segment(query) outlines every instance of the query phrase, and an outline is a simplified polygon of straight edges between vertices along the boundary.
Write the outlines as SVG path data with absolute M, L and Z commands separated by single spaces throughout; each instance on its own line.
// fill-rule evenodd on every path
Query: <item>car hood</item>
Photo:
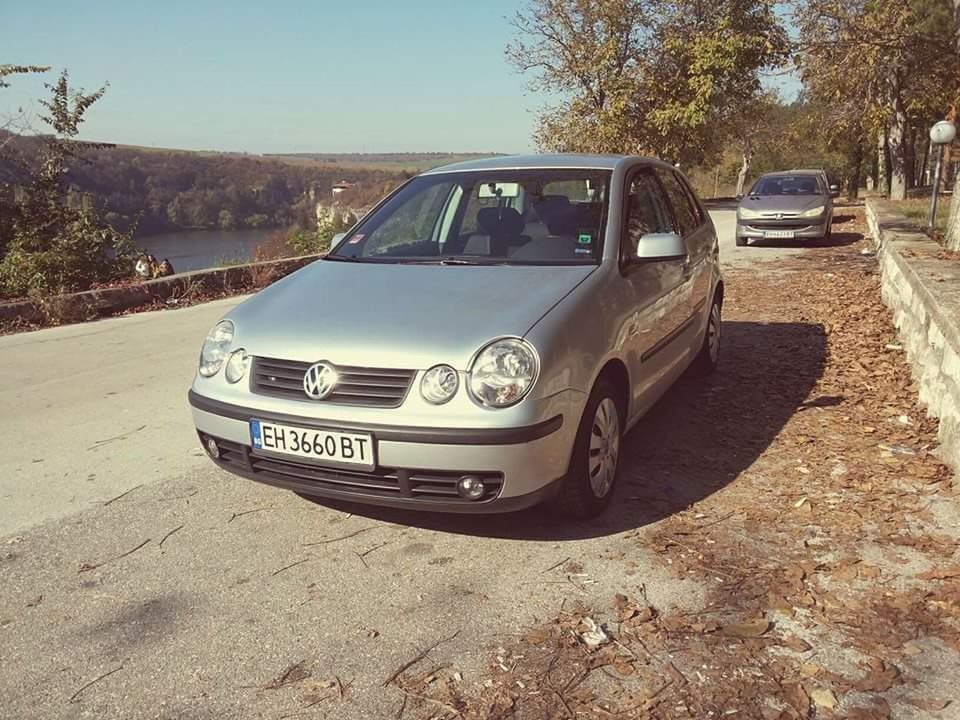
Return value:
M 747 196 L 741 201 L 740 207 L 762 212 L 773 212 L 796 213 L 806 211 L 818 206 L 827 205 L 827 199 L 822 195 L 778 195 L 774 196 Z
M 424 369 L 441 362 L 465 370 L 475 352 L 492 339 L 503 336 L 522 336 L 548 311 L 595 270 L 597 266 L 457 266 L 363 263 L 318 261 L 256 294 L 227 315 L 236 326 L 235 344 L 253 355 L 311 362 L 325 360 L 339 365 Z

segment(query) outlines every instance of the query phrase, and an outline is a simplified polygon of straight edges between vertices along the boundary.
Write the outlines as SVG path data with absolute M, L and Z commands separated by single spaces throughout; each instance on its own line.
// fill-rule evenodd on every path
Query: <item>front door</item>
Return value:
M 632 415 L 642 413 L 652 404 L 671 380 L 672 372 L 679 362 L 676 356 L 678 334 L 683 334 L 682 326 L 689 316 L 690 286 L 686 260 L 674 260 L 637 263 L 631 262 L 644 235 L 674 232 L 674 221 L 667 195 L 651 167 L 637 169 L 628 179 L 624 231 L 621 247 L 622 271 L 632 297 L 633 312 L 626 319 L 622 331 L 623 343 L 632 381 Z

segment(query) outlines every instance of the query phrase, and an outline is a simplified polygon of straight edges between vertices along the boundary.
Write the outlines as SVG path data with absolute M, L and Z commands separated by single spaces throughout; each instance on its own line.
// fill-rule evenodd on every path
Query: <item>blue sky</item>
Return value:
M 545 101 L 527 90 L 526 81 L 507 64 L 503 52 L 513 33 L 508 20 L 525 3 L 521 0 L 485 0 L 476 4 L 455 0 L 387 0 L 216 2 L 183 0 L 67 3 L 44 0 L 16 3 L 0 1 L 0 63 L 53 65 L 54 71 L 67 67 L 76 86 L 90 90 L 109 80 L 107 95 L 90 110 L 82 135 L 88 139 L 164 147 L 269 152 L 529 151 L 536 111 Z M 0 95 L 0 114 L 44 96 L 41 81 L 18 79 Z

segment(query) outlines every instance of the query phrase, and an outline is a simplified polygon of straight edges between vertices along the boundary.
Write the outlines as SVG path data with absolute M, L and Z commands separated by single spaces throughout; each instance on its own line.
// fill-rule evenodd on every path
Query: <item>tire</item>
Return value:
M 588 519 L 600 514 L 608 505 L 613 494 L 621 451 L 624 422 L 623 409 L 618 405 L 616 388 L 608 380 L 600 379 L 588 399 L 577 433 L 567 474 L 553 502 L 554 509 L 571 519 Z M 591 468 L 591 461 L 598 456 L 602 458 Z
M 741 237 L 737 236 L 736 239 L 736 246 L 739 247 L 744 247 L 748 245 L 748 241 L 746 237 Z
M 690 367 L 691 374 L 700 377 L 708 376 L 715 371 L 719 363 L 722 332 L 722 305 L 719 295 L 715 295 L 710 310 L 707 327 L 701 347 Z

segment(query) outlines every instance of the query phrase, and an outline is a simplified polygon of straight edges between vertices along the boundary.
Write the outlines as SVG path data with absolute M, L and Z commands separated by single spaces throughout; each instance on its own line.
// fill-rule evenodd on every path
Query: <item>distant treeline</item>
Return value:
M 336 165 L 346 168 L 350 167 L 391 170 L 403 170 L 420 172 L 447 164 L 482 158 L 497 156 L 499 153 L 460 153 L 438 152 L 411 152 L 407 153 L 286 153 L 268 154 L 263 157 L 278 158 L 293 162 L 300 161 L 312 161 Z
M 314 227 L 316 203 L 331 204 L 333 186 L 342 180 L 355 184 L 340 200 L 354 209 L 371 205 L 405 179 L 405 173 L 385 169 L 336 167 L 318 163 L 292 163 L 255 156 L 117 147 L 90 150 L 78 161 L 72 163 L 66 179 L 71 203 L 92 203 L 106 221 L 123 231 L 139 220 L 137 236 L 179 229 L 205 228 Z M 15 187 L 19 179 L 28 176 L 24 169 L 36 161 L 39 144 L 35 138 L 0 136 L 0 185 Z

